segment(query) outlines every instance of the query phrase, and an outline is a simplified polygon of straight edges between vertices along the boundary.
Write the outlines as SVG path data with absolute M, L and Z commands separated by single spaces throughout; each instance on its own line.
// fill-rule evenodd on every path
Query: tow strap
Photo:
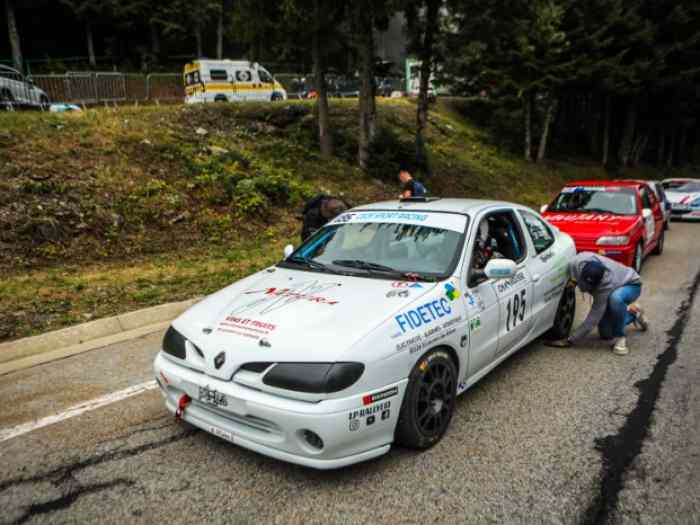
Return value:
M 186 406 L 191 402 L 191 398 L 187 394 L 183 394 L 178 401 L 178 406 L 175 412 L 175 418 L 179 420 L 183 417 Z

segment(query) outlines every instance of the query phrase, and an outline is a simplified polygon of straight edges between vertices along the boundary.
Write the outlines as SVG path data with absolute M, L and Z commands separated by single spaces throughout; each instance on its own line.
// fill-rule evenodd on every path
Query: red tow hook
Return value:
M 187 394 L 183 394 L 178 401 L 178 406 L 175 413 L 175 419 L 182 419 L 186 406 L 191 402 L 191 398 Z

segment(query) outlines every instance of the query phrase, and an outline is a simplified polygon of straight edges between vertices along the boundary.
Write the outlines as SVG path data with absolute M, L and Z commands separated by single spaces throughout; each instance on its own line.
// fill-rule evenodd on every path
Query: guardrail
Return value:
M 168 102 L 184 100 L 184 90 L 182 73 L 156 73 L 145 75 L 104 72 L 71 72 L 64 74 L 36 75 L 30 78 L 24 78 L 21 74 L 0 70 L 0 109 L 38 108 L 46 110 L 52 104 L 65 104 L 88 105 L 133 102 Z

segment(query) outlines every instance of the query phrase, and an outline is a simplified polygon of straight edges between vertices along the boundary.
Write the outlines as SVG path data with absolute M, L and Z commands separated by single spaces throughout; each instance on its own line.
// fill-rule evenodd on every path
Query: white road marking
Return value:
M 0 430 L 0 443 L 22 435 L 43 427 L 48 426 L 119 401 L 154 389 L 158 386 L 155 380 L 132 386 L 123 390 L 113 392 L 86 402 L 81 403 L 67 409 L 62 412 L 10 428 Z

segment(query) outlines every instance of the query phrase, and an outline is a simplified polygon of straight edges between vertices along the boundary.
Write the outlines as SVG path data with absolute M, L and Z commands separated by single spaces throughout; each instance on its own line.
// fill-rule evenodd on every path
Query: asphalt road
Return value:
M 424 454 L 397 448 L 382 458 L 337 471 L 320 472 L 286 464 L 243 450 L 205 433 L 176 422 L 165 411 L 160 394 L 154 389 L 0 443 L 0 523 L 136 522 L 279 523 L 700 523 L 700 299 L 693 302 L 700 262 L 699 225 L 673 223 L 663 256 L 647 258 L 643 271 L 645 283 L 642 300 L 653 322 L 649 332 L 630 334 L 631 353 L 625 357 L 614 356 L 606 346 L 592 338 L 584 348 L 552 349 L 535 342 L 514 356 L 459 399 L 456 414 L 445 439 Z M 160 343 L 158 334 L 0 377 L 0 431 L 60 412 L 68 407 L 151 380 L 151 363 Z M 580 314 L 590 303 L 578 297 Z

